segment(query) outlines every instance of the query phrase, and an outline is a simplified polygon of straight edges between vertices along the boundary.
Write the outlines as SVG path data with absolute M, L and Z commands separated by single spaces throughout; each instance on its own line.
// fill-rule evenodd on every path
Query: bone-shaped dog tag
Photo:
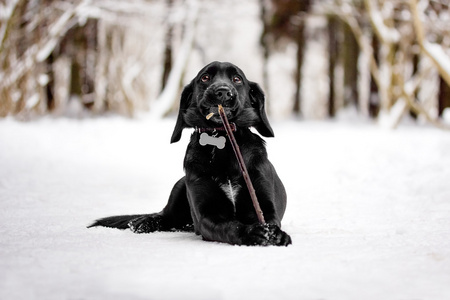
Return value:
M 208 134 L 204 132 L 200 135 L 200 139 L 199 141 L 200 145 L 204 146 L 207 145 L 211 145 L 215 146 L 219 149 L 223 149 L 225 146 L 226 138 L 222 136 L 218 137 L 209 136 Z

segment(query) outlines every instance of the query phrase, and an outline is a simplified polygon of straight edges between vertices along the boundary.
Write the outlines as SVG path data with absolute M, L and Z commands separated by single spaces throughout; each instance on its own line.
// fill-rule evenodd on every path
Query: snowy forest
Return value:
M 445 108 L 450 107 L 450 2 L 446 0 L 325 0 L 260 0 L 244 1 L 160 0 L 3 0 L 0 7 L 0 117 L 13 116 L 22 121 L 45 115 L 80 117 L 110 113 L 133 117 L 138 112 L 146 112 L 155 117 L 162 117 L 176 110 L 180 90 L 204 65 L 214 60 L 229 61 L 241 67 L 250 79 L 260 83 L 268 96 L 267 110 L 272 117 L 283 119 L 296 116 L 307 119 L 327 119 L 349 109 L 394 129 L 404 116 L 443 128 L 449 128 Z

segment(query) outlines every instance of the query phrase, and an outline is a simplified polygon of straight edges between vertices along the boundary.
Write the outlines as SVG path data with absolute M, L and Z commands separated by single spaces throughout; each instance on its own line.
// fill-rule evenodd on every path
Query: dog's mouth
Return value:
M 211 106 L 211 107 L 203 109 L 202 114 L 205 118 L 207 120 L 215 124 L 222 125 L 222 121 L 220 115 L 218 111 L 218 106 Z M 223 107 L 224 111 L 226 115 L 229 120 L 233 120 L 235 115 L 235 111 L 231 108 L 227 107 Z

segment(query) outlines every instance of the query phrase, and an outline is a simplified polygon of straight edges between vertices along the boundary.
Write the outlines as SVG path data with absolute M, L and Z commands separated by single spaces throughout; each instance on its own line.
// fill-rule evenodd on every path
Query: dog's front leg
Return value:
M 206 240 L 224 242 L 232 244 L 242 244 L 241 234 L 240 233 L 243 229 L 243 225 L 235 219 L 235 208 L 233 203 L 225 194 L 216 182 L 211 178 L 207 176 L 201 177 L 202 176 L 187 175 L 186 180 L 187 194 L 193 219 L 196 233 L 201 235 Z
M 255 233 L 250 236 L 250 242 L 259 243 L 259 239 L 253 240 L 252 236 L 258 236 L 264 235 L 265 239 L 262 244 L 282 246 L 286 246 L 292 243 L 291 237 L 281 229 L 281 221 L 283 217 L 286 206 L 286 193 L 283 185 L 271 163 L 267 160 L 261 160 L 262 163 L 258 165 L 253 164 L 250 170 L 250 177 L 254 179 L 253 183 L 260 206 L 263 212 L 266 224 L 262 225 L 258 223 L 256 214 L 250 206 L 250 194 L 246 191 L 241 193 L 238 202 L 240 206 L 238 210 L 244 214 L 237 219 L 246 219 L 246 223 L 250 222 L 254 223 L 248 231 Z
M 222 242 L 239 245 L 286 245 L 290 244 L 290 237 L 280 230 L 278 225 L 274 224 L 245 224 L 239 221 L 236 217 L 236 209 L 233 202 L 227 197 L 214 180 L 200 177 L 186 176 L 186 180 L 187 192 L 196 233 L 201 235 L 205 240 Z

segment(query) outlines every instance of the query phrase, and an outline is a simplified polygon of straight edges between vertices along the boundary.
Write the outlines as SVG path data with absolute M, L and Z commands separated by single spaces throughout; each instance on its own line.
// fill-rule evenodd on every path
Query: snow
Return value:
M 446 75 L 441 75 L 446 78 L 450 78 L 450 58 L 448 54 L 447 54 L 442 46 L 437 44 L 428 42 L 424 42 L 423 46 L 425 49 L 429 54 L 434 61 L 438 64 L 442 71 Z
M 381 127 L 388 129 L 392 129 L 396 127 L 408 108 L 406 100 L 403 98 L 398 98 L 398 99 L 391 108 L 389 112 L 387 111 L 380 111 L 379 117 L 378 118 L 378 122 Z
M 391 27 L 387 27 L 384 22 L 385 19 L 389 19 L 389 17 L 383 16 L 383 13 L 373 6 L 370 1 L 366 1 L 369 12 L 371 20 L 375 29 L 378 33 L 380 38 L 385 42 L 389 44 L 396 43 L 400 40 L 401 37 L 399 33 L 396 29 Z M 393 9 L 389 3 L 390 2 L 386 2 L 386 7 L 382 8 L 384 12 L 391 13 Z
M 442 118 L 445 123 L 449 123 L 450 125 L 450 108 L 446 108 L 443 110 L 442 117 Z
M 205 241 L 191 233 L 159 233 L 139 235 L 130 232 L 103 228 L 85 228 L 95 218 L 119 214 L 155 212 L 163 207 L 172 186 L 183 174 L 182 161 L 190 131 L 186 130 L 180 143 L 169 144 L 174 118 L 153 121 L 142 117 L 132 120 L 113 117 L 80 120 L 47 118 L 27 123 L 6 119 L 0 121 L 0 299 L 434 299 L 450 299 L 450 155 L 450 134 L 437 129 L 402 123 L 396 131 L 389 131 L 362 120 L 317 122 L 279 121 L 272 123 L 276 137 L 267 140 L 269 155 L 286 187 L 289 201 L 282 227 L 292 236 L 293 245 L 286 247 L 242 247 Z

